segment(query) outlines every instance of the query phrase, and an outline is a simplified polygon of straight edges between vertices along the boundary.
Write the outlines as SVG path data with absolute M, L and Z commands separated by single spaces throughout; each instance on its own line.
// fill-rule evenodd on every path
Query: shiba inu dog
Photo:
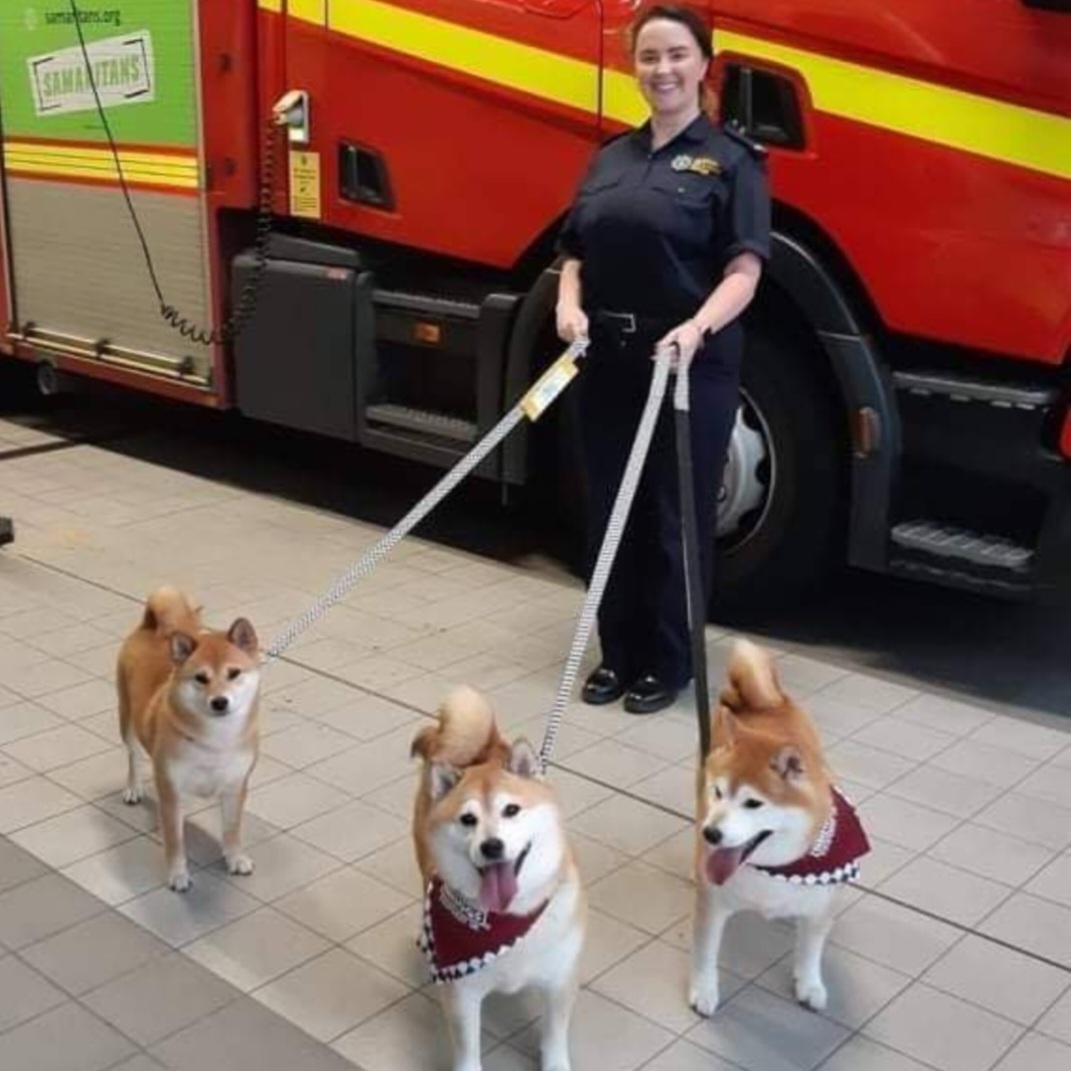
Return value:
M 869 851 L 869 843 L 850 802 L 833 786 L 813 721 L 780 688 L 770 655 L 749 642 L 741 641 L 734 647 L 728 669 L 728 682 L 714 716 L 711 751 L 698 769 L 695 876 L 697 887 L 690 1003 L 701 1015 L 712 1016 L 718 1005 L 718 955 L 725 923 L 738 910 L 753 910 L 769 918 L 795 918 L 798 926 L 794 966 L 795 990 L 798 1001 L 815 1011 L 824 1009 L 828 999 L 821 972 L 822 951 L 834 917 L 835 899 L 840 887 L 858 877 L 858 859 Z
M 465 688 L 453 692 L 440 707 L 437 725 L 424 727 L 415 737 L 411 751 L 424 762 L 414 806 L 413 835 L 417 859 L 426 888 L 424 925 L 420 942 L 437 983 L 453 1044 L 453 1071 L 480 1071 L 481 1005 L 490 992 L 513 993 L 532 986 L 546 999 L 542 1033 L 543 1071 L 569 1071 L 568 1030 L 578 986 L 577 970 L 586 926 L 586 899 L 552 790 L 541 777 L 538 757 L 525 740 L 508 743 L 499 734 L 491 708 L 477 692 Z
M 241 849 L 241 820 L 249 779 L 258 757 L 258 705 L 260 678 L 257 636 L 251 623 L 239 617 L 226 632 L 204 629 L 200 611 L 181 593 L 165 586 L 150 595 L 140 624 L 125 640 L 118 656 L 117 683 L 120 732 L 129 754 L 128 781 L 123 800 L 133 805 L 142 799 L 137 750 L 139 742 L 152 760 L 170 887 L 181 893 L 191 886 L 184 843 L 182 796 L 219 797 L 221 802 L 224 858 L 231 874 L 250 874 L 254 865 Z

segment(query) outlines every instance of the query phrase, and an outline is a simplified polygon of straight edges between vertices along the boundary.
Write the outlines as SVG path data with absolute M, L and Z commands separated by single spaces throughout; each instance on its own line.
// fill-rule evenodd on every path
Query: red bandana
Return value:
M 796 885 L 833 885 L 852 882 L 858 879 L 860 870 L 858 860 L 872 849 L 853 805 L 834 786 L 832 790 L 834 807 L 808 853 L 790 864 L 770 867 L 752 864 L 758 870 Z
M 474 974 L 526 936 L 549 902 L 545 902 L 530 914 L 523 916 L 485 911 L 461 896 L 436 877 L 430 883 L 425 896 L 423 930 L 418 944 L 428 958 L 433 981 L 438 984 Z

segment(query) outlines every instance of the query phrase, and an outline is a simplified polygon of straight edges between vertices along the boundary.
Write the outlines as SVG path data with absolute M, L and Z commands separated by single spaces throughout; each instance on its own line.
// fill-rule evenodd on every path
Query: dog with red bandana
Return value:
M 426 892 L 421 946 L 429 960 L 433 980 L 438 983 L 453 1047 L 453 1071 L 480 1071 L 481 1006 L 485 997 L 494 992 L 513 993 L 533 987 L 545 998 L 541 1046 L 543 1071 L 569 1071 L 568 1030 L 578 986 L 578 967 L 586 926 L 586 900 L 553 791 L 541 776 L 539 758 L 525 739 L 508 743 L 499 733 L 491 707 L 478 693 L 464 687 L 451 694 L 440 707 L 437 724 L 424 727 L 414 739 L 412 751 L 424 761 L 412 819 L 414 844 Z
M 833 784 L 812 719 L 781 690 L 770 654 L 745 640 L 735 644 L 728 668 L 728 682 L 714 717 L 711 752 L 699 766 L 697 782 L 696 865 L 697 896 L 694 923 L 690 1005 L 703 1016 L 713 1015 L 719 1003 L 718 956 L 725 923 L 737 911 L 750 910 L 769 918 L 792 918 L 798 922 L 794 962 L 795 994 L 800 1003 L 814 1010 L 824 1010 L 828 1001 L 821 970 L 823 948 L 834 919 L 838 893 L 859 876 L 859 859 L 871 849 L 851 802 Z

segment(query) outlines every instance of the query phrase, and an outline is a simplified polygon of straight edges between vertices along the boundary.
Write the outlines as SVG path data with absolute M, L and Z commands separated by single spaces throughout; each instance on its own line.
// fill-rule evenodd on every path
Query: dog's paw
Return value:
M 123 790 L 123 802 L 128 805 L 135 805 L 141 802 L 144 795 L 140 786 L 129 786 Z
M 252 874 L 255 868 L 254 864 L 251 858 L 244 854 L 240 854 L 229 857 L 226 861 L 228 872 L 233 875 L 239 875 L 246 876 Z
M 720 1004 L 719 989 L 717 983 L 701 983 L 695 982 L 690 986 L 689 999 L 690 1006 L 700 1015 L 704 1017 L 712 1017 Z
M 186 866 L 179 868 L 175 868 L 171 873 L 169 880 L 169 886 L 173 891 L 181 893 L 187 892 L 191 885 L 191 880 Z
M 803 1006 L 815 1012 L 821 1012 L 826 1009 L 828 1001 L 828 994 L 826 988 L 819 978 L 813 979 L 796 979 L 795 990 L 797 1001 Z

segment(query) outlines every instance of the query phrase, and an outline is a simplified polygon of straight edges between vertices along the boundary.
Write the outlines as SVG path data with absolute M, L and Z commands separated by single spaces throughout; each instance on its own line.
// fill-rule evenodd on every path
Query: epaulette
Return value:
M 767 155 L 767 150 L 762 144 L 754 140 L 747 135 L 735 120 L 732 120 L 722 126 L 723 131 L 732 139 L 743 146 L 757 159 L 764 159 Z

